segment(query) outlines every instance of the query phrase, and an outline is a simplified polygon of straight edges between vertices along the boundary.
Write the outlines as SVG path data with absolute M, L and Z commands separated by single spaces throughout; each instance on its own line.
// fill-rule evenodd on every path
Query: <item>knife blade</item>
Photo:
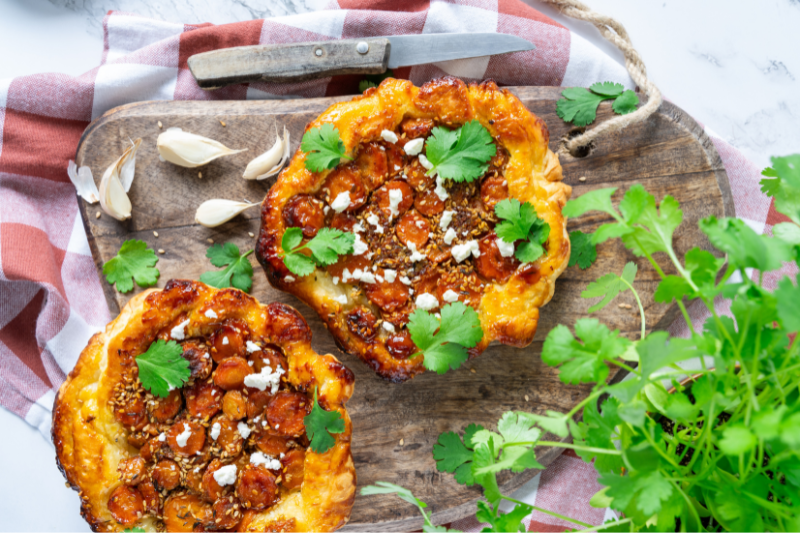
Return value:
M 380 74 L 391 68 L 531 50 L 536 47 L 528 41 L 512 35 L 493 33 L 456 33 L 394 36 L 278 45 L 258 45 L 220 49 L 193 55 L 188 60 L 189 69 L 200 87 L 207 90 L 213 90 L 227 85 L 260 81 L 273 82 L 291 82 L 344 74 Z

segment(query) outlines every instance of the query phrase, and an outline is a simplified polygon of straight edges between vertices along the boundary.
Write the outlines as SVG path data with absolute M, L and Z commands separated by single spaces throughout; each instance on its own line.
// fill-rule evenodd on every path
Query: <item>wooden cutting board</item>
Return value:
M 340 352 L 315 312 L 294 297 L 271 289 L 255 259 L 252 295 L 262 302 L 282 301 L 298 308 L 313 331 L 313 347 L 320 353 L 334 353 L 356 374 L 355 394 L 347 405 L 353 421 L 353 453 L 360 487 L 382 480 L 404 485 L 429 504 L 435 523 L 449 522 L 473 513 L 480 490 L 458 485 L 451 475 L 437 472 L 431 450 L 441 431 L 459 431 L 472 422 L 493 428 L 505 410 L 523 410 L 542 413 L 549 409 L 566 412 L 589 393 L 589 387 L 566 386 L 558 380 L 557 372 L 542 363 L 539 356 L 544 337 L 559 322 L 570 326 L 584 315 L 591 302 L 578 297 L 589 282 L 608 272 L 621 272 L 626 261 L 635 261 L 640 269 L 635 284 L 645 305 L 648 324 L 653 328 L 666 328 L 677 315 L 677 307 L 653 302 L 653 296 L 659 277 L 646 260 L 636 258 L 617 241 L 600 245 L 596 264 L 585 272 L 572 266 L 558 279 L 554 299 L 543 309 L 536 339 L 526 350 L 494 345 L 456 371 L 440 376 L 429 372 L 399 386 L 383 381 L 355 357 Z M 304 100 L 146 102 L 117 107 L 92 123 L 85 132 L 78 147 L 77 164 L 89 166 L 97 179 L 119 157 L 129 139 L 142 138 L 131 195 L 133 218 L 122 224 L 104 214 L 96 219 L 100 207 L 78 200 L 97 268 L 114 256 L 125 239 L 143 239 L 151 248 L 165 250 L 157 265 L 161 273 L 159 288 L 172 278 L 196 278 L 213 267 L 204 256 L 211 238 L 216 243 L 233 242 L 243 251 L 253 249 L 259 226 L 258 207 L 220 227 L 211 230 L 193 223 L 196 206 L 210 198 L 260 201 L 274 181 L 246 181 L 240 177 L 248 161 L 274 144 L 276 129 L 289 128 L 293 154 L 308 122 L 333 103 L 348 98 L 321 98 Z M 572 185 L 574 197 L 595 188 L 619 186 L 615 201 L 633 183 L 642 183 L 660 201 L 667 193 L 678 199 L 684 212 L 684 224 L 675 232 L 675 248 L 681 255 L 693 246 L 710 247 L 696 223 L 708 215 L 733 216 L 733 204 L 727 177 L 718 154 L 700 126 L 684 112 L 667 101 L 650 119 L 604 138 L 584 157 L 561 156 L 566 183 Z M 176 127 L 218 140 L 230 148 L 249 148 L 248 152 L 226 157 L 199 169 L 184 169 L 159 160 L 155 139 L 165 128 Z M 413 530 L 423 524 L 415 508 L 392 496 L 357 497 L 347 530 Z M 511 89 L 530 110 L 545 120 L 550 129 L 551 147 L 556 152 L 560 139 L 574 128 L 557 118 L 554 107 L 562 89 L 521 87 Z M 641 326 L 634 299 L 629 292 L 597 315 L 601 321 L 633 338 Z M 499 476 L 502 491 L 509 494 L 539 472 L 532 470 L 517 474 L 505 472 Z M 569 230 L 592 231 L 610 217 L 591 214 L 569 222 Z M 119 294 L 103 280 L 107 303 L 114 313 L 135 293 Z M 537 458 L 548 466 L 562 450 L 546 449 Z M 600 106 L 598 121 L 608 120 L 613 114 L 607 102 Z M 620 308 L 619 303 L 631 304 L 632 308 Z

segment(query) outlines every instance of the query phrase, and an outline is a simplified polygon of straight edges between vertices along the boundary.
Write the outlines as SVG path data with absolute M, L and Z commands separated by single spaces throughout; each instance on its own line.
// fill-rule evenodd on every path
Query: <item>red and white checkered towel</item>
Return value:
M 0 81 L 0 404 L 35 426 L 49 439 L 51 410 L 55 392 L 91 335 L 111 320 L 78 211 L 78 199 L 65 169 L 74 156 L 80 135 L 89 122 L 115 106 L 141 100 L 255 99 L 355 94 L 360 76 L 343 76 L 283 85 L 261 83 L 235 86 L 212 92 L 200 91 L 187 68 L 187 58 L 194 54 L 223 47 L 402 34 L 454 32 L 498 32 L 517 35 L 536 43 L 536 50 L 499 56 L 445 62 L 395 70 L 395 76 L 409 79 L 418 85 L 447 73 L 468 80 L 495 79 L 500 85 L 586 86 L 599 81 L 616 81 L 632 88 L 632 83 L 624 68 L 580 37 L 518 0 L 337 0 L 325 11 L 217 26 L 208 24 L 179 25 L 112 11 L 104 20 L 104 51 L 101 65 L 80 77 L 46 74 Z M 598 486 L 594 469 L 571 454 L 565 454 L 546 471 L 529 483 L 518 497 L 542 507 L 593 524 L 601 523 L 606 513 L 587 504 Z M 723 159 L 730 181 L 737 213 L 759 232 L 769 233 L 773 225 L 781 220 L 770 200 L 759 191 L 760 170 L 712 132 L 708 132 Z M 563 531 L 570 524 L 536 512 L 530 519 L 530 530 Z M 458 528 L 479 531 L 478 523 L 472 518 L 452 524 Z M 672 333 L 681 333 L 685 325 L 675 324 Z M 699 306 L 692 312 L 701 319 Z

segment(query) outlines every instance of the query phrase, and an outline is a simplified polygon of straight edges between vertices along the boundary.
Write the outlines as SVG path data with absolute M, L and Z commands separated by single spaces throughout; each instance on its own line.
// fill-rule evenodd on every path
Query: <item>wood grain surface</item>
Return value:
M 296 298 L 271 289 L 256 262 L 252 294 L 262 302 L 281 301 L 299 308 L 313 332 L 313 346 L 319 353 L 335 353 L 356 375 L 355 394 L 347 405 L 353 421 L 353 452 L 360 486 L 383 480 L 406 486 L 429 505 L 436 523 L 448 522 L 473 513 L 480 489 L 459 486 L 450 474 L 438 473 L 430 450 L 442 431 L 459 431 L 472 422 L 492 428 L 506 410 L 566 411 L 586 396 L 590 388 L 563 385 L 555 372 L 540 361 L 541 341 L 557 323 L 571 325 L 586 314 L 591 302 L 578 297 L 589 282 L 608 272 L 620 272 L 627 261 L 635 261 L 640 269 L 635 284 L 641 296 L 651 330 L 668 327 L 677 314 L 677 307 L 653 302 L 658 275 L 644 258 L 638 260 L 617 241 L 598 246 L 598 261 L 586 272 L 572 266 L 558 279 L 554 299 L 542 309 L 536 340 L 525 350 L 493 345 L 483 355 L 442 376 L 428 372 L 400 386 L 384 382 L 355 357 L 339 352 L 316 314 Z M 79 165 L 88 165 L 97 179 L 119 156 L 129 139 L 144 138 L 136 159 L 136 176 L 130 192 L 133 209 L 132 219 L 122 224 L 104 214 L 96 218 L 99 207 L 78 200 L 98 269 L 117 252 L 124 239 L 143 239 L 151 248 L 165 250 L 158 263 L 160 288 L 171 278 L 195 278 L 214 268 L 204 256 L 210 239 L 217 243 L 233 242 L 243 251 L 253 248 L 259 225 L 258 207 L 220 227 L 211 230 L 193 223 L 196 206 L 210 198 L 261 201 L 273 181 L 249 182 L 240 177 L 248 161 L 273 145 L 277 129 L 285 125 L 290 130 L 292 151 L 297 149 L 306 124 L 331 104 L 346 97 L 300 100 L 188 102 L 144 102 L 116 108 L 91 124 L 83 135 L 76 158 Z M 675 233 L 675 248 L 681 255 L 693 246 L 710 247 L 696 226 L 699 219 L 711 215 L 733 215 L 733 204 L 724 167 L 712 144 L 697 123 L 676 106 L 666 102 L 649 120 L 603 138 L 585 157 L 561 156 L 565 179 L 573 188 L 573 197 L 596 188 L 616 186 L 615 203 L 630 185 L 641 182 L 659 201 L 669 193 L 681 203 L 685 221 Z M 164 129 L 176 126 L 220 141 L 230 148 L 249 148 L 248 152 L 220 159 L 200 169 L 185 169 L 160 161 L 155 147 L 161 121 Z M 393 496 L 357 497 L 347 530 L 411 530 L 422 527 L 417 510 Z M 555 116 L 555 103 L 562 89 L 521 87 L 510 89 L 551 128 L 551 148 L 557 151 L 560 139 L 573 128 Z M 628 292 L 596 316 L 604 323 L 634 338 L 640 327 L 636 303 Z M 505 472 L 499 476 L 502 491 L 510 493 L 539 472 L 532 470 L 517 474 Z M 591 231 L 611 218 L 604 215 L 590 214 L 569 222 L 569 230 Z M 108 304 L 114 313 L 134 294 L 120 295 L 102 279 Z M 548 466 L 562 450 L 540 450 L 539 461 Z M 608 102 L 601 104 L 597 120 L 604 121 L 613 116 Z M 618 307 L 619 302 L 632 305 L 630 309 Z

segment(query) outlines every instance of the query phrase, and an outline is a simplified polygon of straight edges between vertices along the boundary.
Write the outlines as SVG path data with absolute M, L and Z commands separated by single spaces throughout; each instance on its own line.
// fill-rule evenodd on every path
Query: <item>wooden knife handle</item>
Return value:
M 385 38 L 366 38 L 285 45 L 261 45 L 237 47 L 216 50 L 193 55 L 188 60 L 188 66 L 199 86 L 208 91 L 228 85 L 260 81 L 275 82 L 299 81 L 341 74 L 379 74 L 386 71 L 390 50 L 390 41 Z

